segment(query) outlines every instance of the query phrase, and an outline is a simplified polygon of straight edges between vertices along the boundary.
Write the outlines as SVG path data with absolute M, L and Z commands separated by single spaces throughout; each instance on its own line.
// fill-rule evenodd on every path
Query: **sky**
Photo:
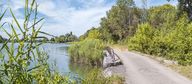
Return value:
M 89 29 L 93 27 L 98 27 L 100 22 L 100 20 L 101 18 L 106 16 L 106 12 L 116 3 L 116 0 L 37 0 L 38 6 L 39 4 L 38 11 L 38 15 L 39 17 L 43 17 L 45 18 L 44 23 L 42 30 L 50 34 L 57 36 L 65 34 L 72 31 L 75 35 L 79 36 L 83 34 Z M 12 8 L 13 12 L 14 12 L 16 17 L 17 17 L 21 25 L 24 20 L 23 16 L 24 14 L 24 1 L 26 0 L 0 0 L 1 1 L 0 4 L 4 4 L 3 7 L 8 7 Z M 169 2 L 166 1 L 168 0 L 148 0 L 148 6 L 155 6 L 164 4 L 168 3 L 174 5 L 178 4 L 177 3 L 177 0 L 172 0 Z M 12 22 L 13 20 L 10 14 L 6 14 L 6 15 L 3 19 L 4 22 Z M 141 0 L 134 0 L 137 6 L 141 7 L 142 5 Z M 0 33 L 0 35 L 5 36 L 3 33 Z

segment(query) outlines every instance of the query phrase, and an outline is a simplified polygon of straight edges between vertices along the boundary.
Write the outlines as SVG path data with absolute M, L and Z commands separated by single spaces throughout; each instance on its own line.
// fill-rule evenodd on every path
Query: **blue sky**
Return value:
M 37 0 L 38 4 L 39 4 L 39 8 L 38 13 L 39 11 L 39 16 L 44 17 L 45 17 L 44 25 L 42 29 L 42 31 L 55 35 L 61 35 L 71 31 L 78 36 L 83 34 L 89 29 L 92 27 L 98 27 L 100 22 L 100 18 L 105 17 L 106 15 L 106 11 L 107 11 L 115 4 L 116 0 Z M 23 19 L 24 1 L 26 0 L 5 0 L 2 2 L 0 2 L 1 4 L 4 3 L 5 3 L 4 7 L 11 7 L 16 16 L 21 23 L 25 20 Z M 167 3 L 169 3 L 175 5 L 177 4 L 177 0 L 173 0 L 170 2 L 165 1 L 167 0 L 148 0 L 148 6 L 152 6 L 161 5 Z M 3 21 L 12 21 L 13 19 L 7 14 Z M 142 5 L 141 0 L 135 0 L 135 2 L 137 6 L 141 6 Z M 0 33 L 0 34 L 4 36 L 3 33 Z

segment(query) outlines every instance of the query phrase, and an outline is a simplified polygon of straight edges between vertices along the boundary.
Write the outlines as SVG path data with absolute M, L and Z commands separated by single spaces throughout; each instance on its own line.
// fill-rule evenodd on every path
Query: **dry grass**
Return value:
M 170 65 L 169 67 L 171 68 L 182 75 L 190 79 L 191 81 L 192 79 L 192 65 L 190 66 L 174 65 Z
M 108 45 L 111 46 L 113 48 L 120 49 L 122 51 L 128 51 L 127 45 L 113 44 L 115 45 Z

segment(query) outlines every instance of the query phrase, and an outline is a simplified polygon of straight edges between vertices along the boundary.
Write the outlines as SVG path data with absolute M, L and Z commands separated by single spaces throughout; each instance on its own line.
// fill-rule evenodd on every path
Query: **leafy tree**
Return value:
M 89 30 L 88 37 L 86 38 L 91 39 L 100 39 L 101 37 L 101 32 L 100 34 L 99 29 L 95 29 L 97 28 L 93 29 L 90 31 Z
M 154 30 L 150 24 L 147 23 L 139 25 L 135 35 L 130 39 L 128 45 L 129 43 L 128 47 L 129 45 L 129 49 L 135 49 L 139 51 L 141 51 L 147 53 L 149 48 L 150 48 L 151 43 L 153 39 L 154 34 Z
M 147 0 L 142 0 L 142 17 L 141 21 L 144 22 L 148 21 L 147 20 L 148 13 L 147 6 Z
M 178 9 L 179 11 L 178 16 L 181 17 L 184 13 L 188 13 L 187 14 L 190 20 L 192 20 L 192 0 L 178 0 L 179 4 L 178 5 Z M 170 1 L 172 0 L 167 0 Z
M 150 12 L 149 13 L 148 20 L 151 25 L 152 23 L 152 26 L 157 28 L 158 26 L 158 28 L 163 25 L 163 24 L 169 22 L 167 23 L 172 23 L 170 22 L 175 20 L 176 12 L 177 12 L 175 7 L 171 5 L 167 4 L 166 4 L 162 6 L 151 7 L 148 11 Z
M 192 1 L 190 0 L 178 0 L 179 4 L 179 8 L 178 6 L 180 14 L 179 16 L 182 16 L 180 15 L 184 13 L 181 12 L 186 12 L 187 13 L 190 20 L 192 20 Z
M 138 23 L 139 23 L 140 11 L 139 9 L 135 7 L 135 4 L 133 0 L 118 0 L 117 3 L 117 5 L 113 6 L 112 9 L 107 12 L 107 17 L 105 18 L 100 19 L 102 20 L 100 24 L 101 24 L 101 28 L 106 28 L 107 32 L 108 30 L 110 34 L 111 33 L 113 40 L 116 41 L 121 40 L 125 38 L 130 35 L 133 35 L 135 31 L 135 29 Z
M 118 0 L 117 3 L 118 6 L 123 7 L 125 6 L 130 7 L 135 7 L 135 3 L 134 0 Z
M 73 33 L 71 32 L 64 35 L 60 35 L 59 37 L 52 38 L 51 41 L 59 42 L 62 43 L 76 41 L 77 40 L 77 36 L 73 35 Z
M 90 30 L 89 30 L 84 34 L 79 37 L 80 41 L 84 40 L 89 37 L 89 38 L 93 38 L 98 39 L 100 38 L 100 34 L 99 31 L 100 29 L 92 27 Z M 95 32 L 96 36 L 94 34 Z
M 43 40 L 43 42 L 46 42 L 50 40 L 46 37 L 44 37 Z
M 55 38 L 51 38 L 50 41 L 54 42 L 55 40 Z

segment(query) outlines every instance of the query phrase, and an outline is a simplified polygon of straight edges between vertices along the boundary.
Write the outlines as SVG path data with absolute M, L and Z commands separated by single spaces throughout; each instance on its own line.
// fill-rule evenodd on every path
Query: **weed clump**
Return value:
M 69 52 L 70 58 L 71 56 L 71 61 L 78 63 L 86 64 L 94 66 L 101 66 L 103 58 L 103 51 L 105 46 L 103 42 L 101 40 L 97 39 L 85 39 L 85 40 L 78 42 L 75 43 L 70 46 L 68 50 Z

